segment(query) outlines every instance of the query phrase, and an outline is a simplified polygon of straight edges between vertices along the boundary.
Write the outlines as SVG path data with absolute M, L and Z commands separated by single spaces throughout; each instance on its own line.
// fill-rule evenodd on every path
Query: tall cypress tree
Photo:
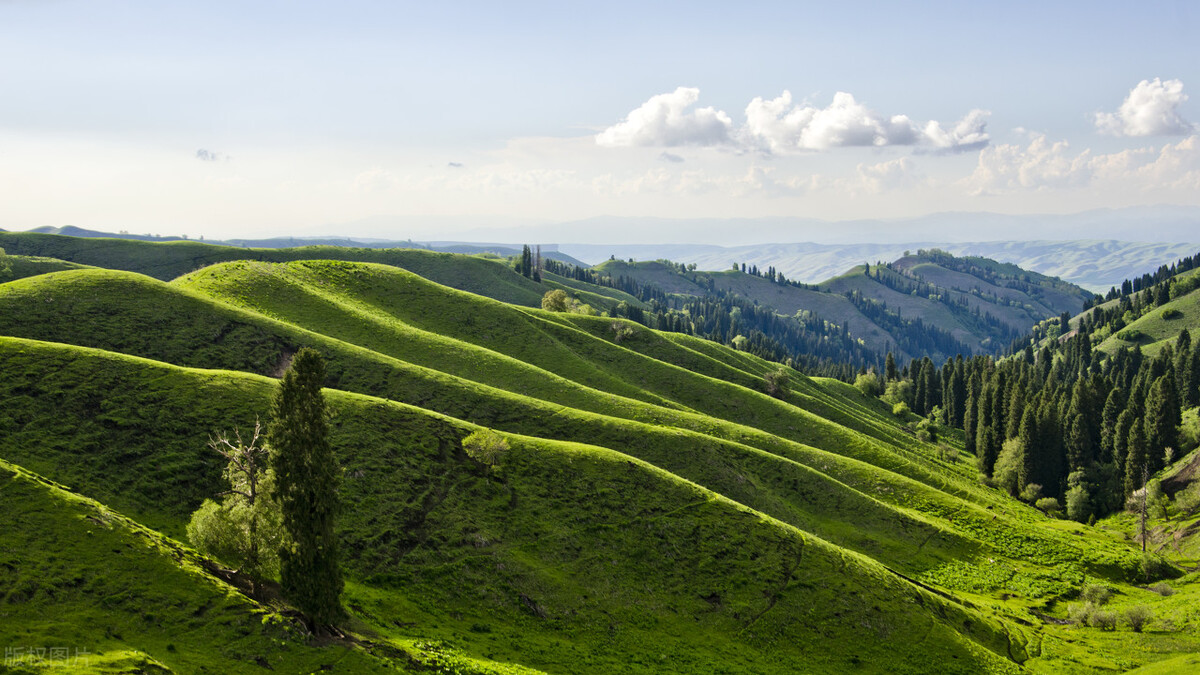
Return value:
M 885 375 L 887 383 L 899 379 L 895 360 L 891 351 L 888 351 L 886 356 L 885 365 Z
M 339 598 L 343 587 L 334 523 L 338 508 L 336 463 L 329 440 L 321 387 L 325 377 L 325 362 L 317 351 L 306 348 L 299 351 L 283 377 L 273 403 L 269 438 L 276 475 L 275 497 L 279 502 L 288 541 L 280 553 L 282 594 L 306 616 L 315 631 L 321 631 L 345 618 Z

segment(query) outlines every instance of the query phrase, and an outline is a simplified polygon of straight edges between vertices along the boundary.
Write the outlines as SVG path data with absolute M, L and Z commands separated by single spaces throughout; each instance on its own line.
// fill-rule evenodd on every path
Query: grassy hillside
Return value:
M 933 662 L 941 672 L 1053 672 L 1094 647 L 1111 661 L 1099 628 L 1065 635 L 1043 619 L 1062 616 L 1086 579 L 1099 579 L 1134 598 L 1142 560 L 1123 534 L 1052 519 L 977 481 L 970 457 L 954 460 L 952 434 L 939 446 L 922 442 L 880 402 L 841 382 L 789 373 L 789 390 L 778 399 L 765 394 L 764 375 L 780 366 L 712 342 L 605 317 L 550 312 L 458 290 L 399 266 L 340 260 L 272 262 L 240 260 L 205 267 L 168 282 L 112 269 L 66 269 L 0 283 L 0 460 L 22 489 L 0 490 L 0 497 L 47 514 L 39 527 L 67 529 L 81 517 L 47 504 L 85 503 L 160 542 L 140 563 L 148 572 L 109 563 L 110 541 L 62 557 L 48 540 L 4 538 L 0 575 L 29 568 L 49 571 L 19 578 L 37 600 L 11 595 L 0 603 L 0 616 L 15 616 L 60 597 L 58 569 L 139 590 L 80 628 L 89 594 L 49 611 L 40 632 L 0 636 L 58 644 L 74 636 L 120 663 L 159 663 L 175 672 L 237 672 L 262 657 L 279 671 L 314 670 L 327 662 L 354 673 L 380 667 L 457 672 L 927 672 Z M 340 522 L 352 638 L 313 645 L 262 617 L 285 609 L 249 602 L 211 574 L 215 566 L 177 542 L 193 509 L 221 489 L 221 459 L 204 446 L 211 432 L 249 426 L 267 412 L 277 376 L 300 346 L 317 347 L 328 359 L 327 397 L 346 507 Z M 213 643 L 191 636 L 206 619 L 175 592 L 231 597 L 217 621 L 243 632 L 213 661 L 197 660 Z M 491 276 L 517 290 L 529 282 L 494 262 L 468 257 L 420 257 L 433 275 Z M 485 468 L 462 452 L 460 439 L 481 425 L 504 433 L 512 449 L 496 469 Z M 1158 639 L 1126 661 L 1129 668 L 1180 655 L 1195 643 L 1188 631 Z M 153 620 L 163 629 L 113 637 L 94 625 L 138 626 Z M 608 288 L 597 299 L 630 301 Z M 1128 633 L 1121 644 L 1144 644 Z
M 1200 331 L 1200 290 L 1194 290 L 1174 298 L 1167 303 L 1149 310 L 1145 314 L 1126 324 L 1122 330 L 1106 335 L 1096 348 L 1111 354 L 1119 349 L 1140 346 L 1145 353 L 1154 354 L 1166 344 L 1173 342 L 1182 330 L 1187 329 L 1191 334 Z M 1200 276 L 1200 268 L 1178 276 L 1177 281 L 1190 283 Z M 1103 309 L 1110 309 L 1118 304 L 1116 299 L 1098 306 Z
M 12 255 L 43 256 L 80 264 L 136 272 L 165 281 L 215 263 L 239 260 L 273 261 L 277 262 L 317 259 L 375 262 L 404 268 L 445 285 L 513 303 L 534 306 L 538 305 L 544 292 L 538 285 L 518 275 L 510 274 L 506 265 L 496 259 L 433 252 L 417 249 L 378 249 L 317 246 L 260 249 L 213 245 L 194 241 L 151 242 L 121 239 L 83 238 L 46 234 L 0 232 L 0 247 Z
M 1023 655 L 1024 639 L 1018 630 L 907 582 L 868 559 L 844 551 L 628 456 L 593 446 L 511 437 L 513 449 L 498 474 L 480 470 L 457 447 L 470 426 L 397 403 L 332 391 L 334 442 L 346 472 L 343 493 L 347 506 L 341 527 L 351 578 L 346 601 L 358 620 L 398 646 L 440 641 L 467 657 L 516 661 L 552 671 L 608 668 L 634 672 L 689 671 L 710 663 L 765 672 L 792 672 L 799 667 L 834 671 L 855 669 L 857 663 L 885 664 L 895 672 L 920 672 L 930 657 L 950 665 L 948 672 L 1004 672 L 1008 654 Z M 112 354 L 10 339 L 2 340 L 6 371 L 100 378 L 107 387 L 137 388 L 142 400 L 110 402 L 105 420 L 136 414 L 154 399 L 191 414 L 176 428 L 159 430 L 159 440 L 190 439 L 175 446 L 192 461 L 180 461 L 169 448 L 140 458 L 103 443 L 95 453 L 125 473 L 148 474 L 169 464 L 180 478 L 213 482 L 220 468 L 217 458 L 200 456 L 197 431 L 242 419 L 228 410 L 264 408 L 272 387 L 269 379 L 232 373 L 188 370 Z M 74 390 L 59 396 L 60 415 L 79 424 L 88 414 Z M 186 513 L 159 499 L 145 504 L 159 519 L 180 521 Z M 130 488 L 104 481 L 86 491 L 108 499 Z M 29 405 L 50 398 L 42 391 Z

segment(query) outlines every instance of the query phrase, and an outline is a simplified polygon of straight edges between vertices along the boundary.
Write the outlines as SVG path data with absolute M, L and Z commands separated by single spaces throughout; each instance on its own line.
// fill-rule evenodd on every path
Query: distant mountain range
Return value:
M 563 244 L 558 247 L 561 252 L 591 264 L 597 264 L 610 258 L 644 260 L 665 259 L 697 266 L 701 270 L 726 270 L 735 262 L 764 268 L 773 267 L 791 278 L 810 283 L 822 282 L 863 263 L 889 262 L 920 249 L 939 248 L 956 256 L 978 256 L 1015 264 L 1024 269 L 1059 278 L 1095 292 L 1103 292 L 1127 279 L 1155 270 L 1162 263 L 1195 253 L 1200 245 L 1189 243 L 1162 243 L 1107 240 L 1072 240 L 1068 241 L 1002 241 L 955 243 L 917 242 L 894 244 L 766 244 L 730 247 L 699 245 L 609 245 Z
M 894 243 L 771 243 L 730 246 L 681 243 L 649 244 L 627 243 L 540 243 L 544 256 L 575 265 L 593 265 L 609 259 L 666 260 L 696 265 L 699 270 L 728 270 L 735 261 L 763 268 L 774 267 L 792 279 L 817 284 L 864 263 L 888 262 L 921 249 L 938 248 L 957 256 L 979 256 L 1017 265 L 1025 269 L 1068 281 L 1094 292 L 1104 292 L 1121 281 L 1154 271 L 1162 263 L 1198 252 L 1200 244 L 1187 242 L 1196 229 L 1169 229 L 1180 236 L 1179 242 L 1127 241 L 1112 239 L 1014 240 L 964 242 L 935 239 Z M 266 248 L 324 245 L 370 248 L 413 248 L 456 253 L 491 253 L 505 257 L 520 254 L 522 243 L 400 240 L 357 237 L 277 237 L 256 239 L 209 240 L 205 243 L 243 247 Z M 109 237 L 147 241 L 182 241 L 186 237 L 109 233 L 69 226 L 35 228 L 31 232 L 82 237 Z M 1122 210 L 1050 217 L 1062 222 L 1078 220 L 1090 215 L 1093 226 L 1080 228 L 1092 234 L 1112 230 L 1102 223 L 1130 221 L 1121 219 Z M 970 216 L 1012 221 L 1006 227 L 997 222 L 970 231 L 1023 232 L 1016 224 L 1035 217 L 988 214 L 965 214 Z M 600 228 L 596 219 L 585 229 L 607 231 L 616 239 L 635 219 L 608 219 L 614 222 Z M 1163 213 L 1183 222 L 1193 210 L 1182 207 Z M 962 214 L 937 214 L 920 219 L 923 223 L 966 216 Z M 848 237 L 862 234 L 851 224 L 836 228 Z M 534 234 L 549 234 L 538 226 L 526 241 L 535 243 Z M 902 232 L 922 230 L 906 220 Z M 1150 230 L 1138 229 L 1139 236 Z

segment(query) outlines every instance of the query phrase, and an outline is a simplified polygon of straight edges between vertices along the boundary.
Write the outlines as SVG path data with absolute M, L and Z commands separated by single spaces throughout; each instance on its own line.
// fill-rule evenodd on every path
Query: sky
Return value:
M 952 211 L 1027 214 L 1158 205 L 1200 206 L 1200 102 L 1200 7 L 1193 2 L 831 2 L 541 3 L 222 1 L 0 0 L 0 228 L 15 230 L 47 225 L 214 238 L 322 235 L 450 239 L 606 216 L 655 219 L 641 240 L 689 241 L 688 219 L 736 219 L 753 239 L 754 219 L 898 219 Z M 797 229 L 796 242 L 815 234 Z

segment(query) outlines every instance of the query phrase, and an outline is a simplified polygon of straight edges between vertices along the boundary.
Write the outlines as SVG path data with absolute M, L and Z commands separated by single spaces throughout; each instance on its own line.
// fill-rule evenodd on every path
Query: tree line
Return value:
M 1110 357 L 1092 349 L 1088 334 L 1075 334 L 1064 340 L 1050 340 L 1036 352 L 1032 345 L 1012 357 L 998 361 L 989 356 L 949 359 L 939 367 L 929 357 L 916 360 L 898 372 L 890 355 L 883 375 L 887 388 L 886 398 L 905 403 L 913 412 L 963 430 L 966 450 L 975 455 L 980 473 L 987 480 L 1032 503 L 1045 498 L 1064 505 L 1070 517 L 1083 521 L 1121 509 L 1130 495 L 1179 455 L 1181 410 L 1200 405 L 1200 349 L 1184 329 L 1173 347 L 1168 345 L 1151 358 L 1135 348 L 1119 350 Z

